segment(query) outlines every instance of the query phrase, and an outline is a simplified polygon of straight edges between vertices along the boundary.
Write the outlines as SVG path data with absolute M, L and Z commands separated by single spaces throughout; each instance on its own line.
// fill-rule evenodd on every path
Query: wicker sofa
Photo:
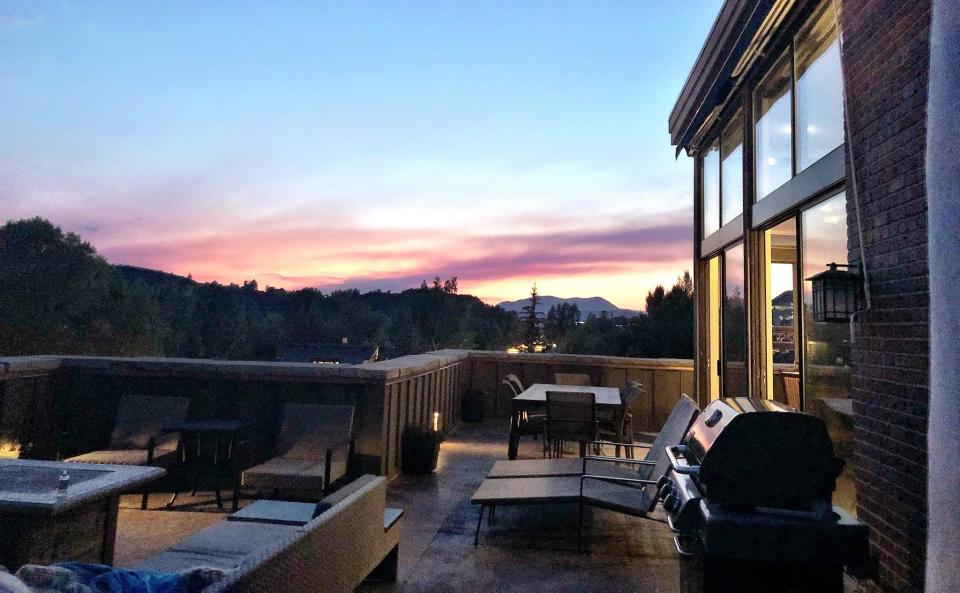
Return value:
M 226 578 L 204 589 L 204 593 L 270 592 L 275 591 L 313 593 L 346 593 L 354 590 L 362 581 L 371 576 L 384 580 L 395 580 L 400 536 L 399 520 L 385 521 L 386 478 L 366 475 L 360 477 L 323 500 L 322 504 L 330 506 L 304 526 L 234 521 L 220 522 L 185 539 L 170 549 L 142 562 L 136 569 L 173 572 L 199 566 L 231 569 Z

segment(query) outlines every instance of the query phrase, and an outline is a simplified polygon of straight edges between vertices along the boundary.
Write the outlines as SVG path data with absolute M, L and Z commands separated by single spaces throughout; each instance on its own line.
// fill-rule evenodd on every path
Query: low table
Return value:
M 239 486 L 238 474 L 233 466 L 234 449 L 238 437 L 247 426 L 247 422 L 236 420 L 213 420 L 187 420 L 163 427 L 166 432 L 179 432 L 181 436 L 184 468 L 195 492 L 200 483 L 209 480 L 214 488 L 216 503 L 219 509 L 223 507 L 220 483 L 224 473 L 233 489 L 232 511 L 237 511 L 239 500 Z M 167 504 L 168 508 L 173 506 L 179 493 L 175 491 Z
M 0 459 L 0 564 L 13 571 L 25 564 L 47 564 L 60 561 L 78 561 L 112 564 L 115 544 L 119 496 L 165 475 L 165 470 L 154 467 L 107 465 L 12 459 Z M 71 478 L 66 493 L 58 494 L 58 478 L 65 469 Z

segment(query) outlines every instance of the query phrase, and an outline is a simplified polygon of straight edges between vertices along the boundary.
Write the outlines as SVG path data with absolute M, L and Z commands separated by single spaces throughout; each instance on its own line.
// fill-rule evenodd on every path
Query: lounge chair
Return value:
M 474 545 L 478 542 L 484 511 L 489 506 L 491 516 L 497 506 L 531 505 L 577 503 L 581 506 L 578 527 L 578 546 L 582 529 L 584 504 L 644 518 L 655 507 L 657 500 L 655 488 L 657 481 L 670 467 L 664 448 L 678 444 L 698 413 L 697 405 L 686 394 L 681 396 L 643 461 L 616 457 L 590 456 L 575 460 L 542 460 L 498 461 L 471 499 L 471 503 L 481 505 L 475 536 Z M 573 462 L 578 462 L 580 467 L 575 467 Z
M 278 455 L 270 460 L 243 471 L 241 475 L 241 487 L 247 489 L 270 490 L 277 496 L 281 491 L 301 493 L 316 500 L 316 493 L 328 494 L 333 484 L 348 474 L 350 460 L 353 453 L 353 407 L 339 405 L 287 404 L 284 408 L 280 434 L 277 446 Z
M 108 449 L 99 450 L 68 458 L 63 461 L 81 463 L 155 466 L 169 469 L 176 463 L 179 444 L 179 433 L 166 431 L 165 427 L 177 424 L 186 418 L 190 403 L 188 398 L 167 396 L 139 395 L 123 395 L 119 400 Z M 146 485 L 142 493 L 141 508 L 146 510 L 150 491 Z

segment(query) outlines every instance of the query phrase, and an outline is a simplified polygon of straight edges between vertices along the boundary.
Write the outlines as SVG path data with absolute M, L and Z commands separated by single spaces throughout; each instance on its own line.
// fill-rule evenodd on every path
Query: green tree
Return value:
M 524 347 L 527 352 L 533 352 L 537 350 L 537 346 L 544 346 L 541 320 L 537 310 L 539 303 L 539 297 L 536 283 L 532 287 L 530 297 L 527 305 L 522 308 L 520 316 L 520 321 L 522 329 L 522 340 Z

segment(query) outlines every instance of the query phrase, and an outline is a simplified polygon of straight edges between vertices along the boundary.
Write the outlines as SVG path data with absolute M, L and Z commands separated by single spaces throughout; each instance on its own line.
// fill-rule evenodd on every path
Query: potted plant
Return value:
M 474 423 L 483 421 L 485 414 L 484 408 L 483 393 L 477 390 L 472 390 L 463 395 L 462 402 L 462 406 L 461 415 L 464 422 Z
M 431 473 L 436 469 L 442 436 L 440 432 L 419 426 L 409 425 L 404 430 L 402 434 L 401 466 L 403 471 L 408 473 L 425 474 Z

